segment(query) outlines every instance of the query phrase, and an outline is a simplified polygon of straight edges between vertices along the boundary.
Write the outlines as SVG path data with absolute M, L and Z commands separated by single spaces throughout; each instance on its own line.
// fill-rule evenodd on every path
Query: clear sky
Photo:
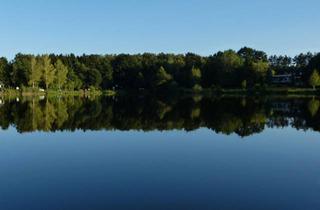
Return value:
M 300 52 L 313 52 L 320 51 L 320 0 L 314 0 L 176 0 L 56 0 L 52 1 L 44 0 L 0 0 L 0 7 L 0 55 L 12 58 L 17 52 L 28 53 L 69 53 L 82 54 L 97 53 L 101 54 L 110 53 L 127 53 L 160 52 L 181 53 L 192 52 L 204 55 L 208 55 L 218 51 L 231 48 L 236 50 L 243 46 L 254 47 L 265 51 L 269 54 L 283 54 L 294 55 Z

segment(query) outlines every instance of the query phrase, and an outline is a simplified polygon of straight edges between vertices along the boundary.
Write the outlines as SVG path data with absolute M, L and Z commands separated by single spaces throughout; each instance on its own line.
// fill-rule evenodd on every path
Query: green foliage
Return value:
M 251 75 L 250 77 L 252 81 L 251 82 L 252 84 L 257 83 L 264 84 L 266 81 L 266 77 L 268 72 L 269 66 L 268 62 L 262 61 L 258 61 L 256 62 L 252 62 L 249 67 L 251 71 L 249 74 Z
M 229 51 L 220 52 L 209 58 L 209 60 L 205 69 L 203 82 L 204 81 L 204 86 L 210 87 L 213 85 L 217 86 L 230 87 L 235 86 L 240 83 L 239 78 L 240 80 L 240 70 L 242 66 L 243 68 L 243 60 L 236 52 L 232 50 L 227 50 Z
M 200 81 L 201 77 L 201 70 L 199 68 L 195 68 L 193 67 L 191 71 L 191 75 L 193 79 L 194 78 L 198 83 Z
M 200 86 L 199 84 L 201 80 L 202 74 L 200 69 L 198 68 L 192 67 L 190 74 L 190 79 L 189 77 L 190 83 L 193 87 L 197 85 Z
M 41 79 L 42 75 L 42 70 L 41 59 L 40 57 L 36 57 L 32 56 L 31 58 L 30 56 L 30 68 L 28 70 L 28 85 L 32 87 L 33 88 L 37 87 Z
M 90 86 L 92 86 L 96 88 L 100 88 L 99 87 L 102 81 L 102 77 L 99 71 L 95 69 L 91 69 L 87 71 L 87 78 L 86 82 L 90 88 Z
M 55 77 L 55 81 L 57 85 L 59 90 L 62 88 L 67 81 L 68 69 L 68 67 L 63 64 L 61 60 L 58 59 L 55 64 L 55 70 L 56 74 Z
M 220 54 L 218 53 L 217 57 L 220 65 L 221 65 L 226 72 L 231 72 L 239 68 L 243 65 L 243 60 L 237 53 L 232 50 L 228 50 Z
M 32 72 L 31 69 L 31 57 L 33 56 L 29 55 L 17 54 L 15 57 L 14 61 L 13 59 L 12 70 L 12 83 L 14 87 L 19 86 L 17 87 L 27 86 L 28 82 L 28 72 Z
M 74 90 L 87 89 L 91 87 L 102 90 L 142 90 L 167 89 L 192 89 L 196 85 L 206 88 L 217 87 L 227 89 L 243 88 L 243 81 L 246 81 L 246 89 L 252 88 L 256 85 L 263 87 L 272 84 L 273 75 L 284 74 L 292 74 L 296 76 L 294 82 L 300 83 L 300 86 L 307 86 L 310 82 L 310 75 L 313 69 L 320 69 L 320 54 L 301 54 L 293 58 L 286 56 L 272 56 L 268 58 L 265 52 L 259 51 L 248 47 L 244 47 L 237 52 L 230 50 L 219 52 L 211 56 L 202 56 L 190 53 L 184 55 L 164 54 L 165 53 L 157 54 L 148 53 L 132 55 L 127 54 L 111 55 L 85 55 L 77 56 L 72 54 L 68 55 L 42 55 L 38 56 L 23 54 L 17 54 L 13 60 L 9 62 L 4 58 L 0 58 L 0 81 L 8 88 L 25 87 Z M 312 87 L 318 86 L 317 79 L 313 78 Z M 291 86 L 294 84 L 285 84 Z
M 0 81 L 2 84 L 2 85 L 6 86 L 6 87 L 10 85 L 10 81 L 9 68 L 9 64 L 7 59 L 3 57 L 1 57 L 0 60 Z
M 251 48 L 245 47 L 238 51 L 239 56 L 240 56 L 244 59 L 246 63 L 253 63 L 261 61 L 264 62 L 268 62 L 268 58 L 266 53 L 265 52 L 256 50 Z
M 172 80 L 172 76 L 165 71 L 167 70 L 163 69 L 165 68 L 161 66 L 158 70 L 156 74 L 156 86 L 161 86 L 165 84 L 166 84 Z
M 269 66 L 268 62 L 263 61 L 259 61 L 257 62 L 253 62 L 251 65 L 252 70 L 259 74 L 264 76 L 264 74 L 266 74 L 269 68 Z
M 50 85 L 54 82 L 55 78 L 55 71 L 56 71 L 53 65 L 52 65 L 50 57 L 48 55 L 44 55 L 39 58 L 39 60 L 40 66 L 42 70 L 43 74 L 42 76 L 44 84 L 45 84 L 46 89 L 48 89 Z
M 67 90 L 77 90 L 81 89 L 83 83 L 73 70 L 72 70 L 68 72 L 67 79 L 68 77 L 65 87 Z

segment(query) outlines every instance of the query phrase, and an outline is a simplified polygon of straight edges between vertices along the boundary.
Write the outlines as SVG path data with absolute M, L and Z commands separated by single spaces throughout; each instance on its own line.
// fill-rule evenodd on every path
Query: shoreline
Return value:
M 138 90 L 121 90 L 117 91 L 109 90 L 91 90 L 93 91 L 80 90 L 70 91 L 66 90 L 56 91 L 58 90 L 38 91 L 28 91 L 9 89 L 0 91 L 0 96 L 5 97 L 19 97 L 48 96 L 52 97 L 57 96 L 77 96 L 81 97 L 100 96 L 104 96 L 111 97 L 119 95 L 135 94 L 144 95 L 150 95 L 148 94 L 165 96 L 178 95 L 192 95 L 215 96 L 275 96 L 294 96 L 301 97 L 305 96 L 309 97 L 314 96 L 320 96 L 320 89 L 305 88 L 301 88 L 273 87 L 272 88 L 256 89 L 246 89 L 248 90 L 234 88 L 216 89 L 204 89 L 199 91 L 195 91 L 191 89 L 177 89 L 173 91 L 160 91 Z

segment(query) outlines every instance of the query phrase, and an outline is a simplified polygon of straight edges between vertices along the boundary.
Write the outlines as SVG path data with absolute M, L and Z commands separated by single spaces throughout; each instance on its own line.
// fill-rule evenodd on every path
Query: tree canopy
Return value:
M 153 90 L 167 84 L 175 84 L 175 87 L 182 88 L 190 88 L 198 87 L 196 89 L 217 87 L 226 88 L 243 88 L 246 80 L 246 88 L 251 88 L 257 85 L 264 86 L 271 85 L 273 75 L 298 75 L 302 85 L 306 87 L 310 85 L 314 87 L 318 86 L 314 69 L 320 69 L 320 54 L 311 54 L 313 53 L 300 54 L 292 58 L 288 56 L 279 56 L 273 55 L 268 57 L 265 52 L 246 47 L 244 47 L 237 52 L 233 50 L 221 51 L 209 56 L 201 56 L 193 53 L 181 54 L 156 54 L 148 53 L 131 55 L 127 54 L 111 55 L 81 55 L 77 56 L 73 54 L 65 55 L 43 55 L 17 54 L 13 60 L 9 61 L 5 58 L 0 58 L 0 81 L 7 87 L 27 87 L 53 89 L 68 89 L 72 90 L 85 89 L 92 87 L 99 89 L 114 89 L 137 90 L 142 89 Z M 295 84 L 286 84 L 289 86 Z

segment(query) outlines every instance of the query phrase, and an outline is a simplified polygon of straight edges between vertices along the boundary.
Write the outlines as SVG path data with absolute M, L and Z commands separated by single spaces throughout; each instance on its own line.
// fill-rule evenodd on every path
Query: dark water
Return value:
M 196 209 L 288 209 L 293 210 L 320 209 L 320 104 L 317 98 L 302 98 L 298 99 L 278 97 L 260 98 L 195 98 L 165 99 L 125 97 L 126 98 L 103 98 L 89 99 L 73 98 L 31 99 L 3 100 L 0 109 L 0 124 L 2 128 L 0 136 L 0 209 Z

